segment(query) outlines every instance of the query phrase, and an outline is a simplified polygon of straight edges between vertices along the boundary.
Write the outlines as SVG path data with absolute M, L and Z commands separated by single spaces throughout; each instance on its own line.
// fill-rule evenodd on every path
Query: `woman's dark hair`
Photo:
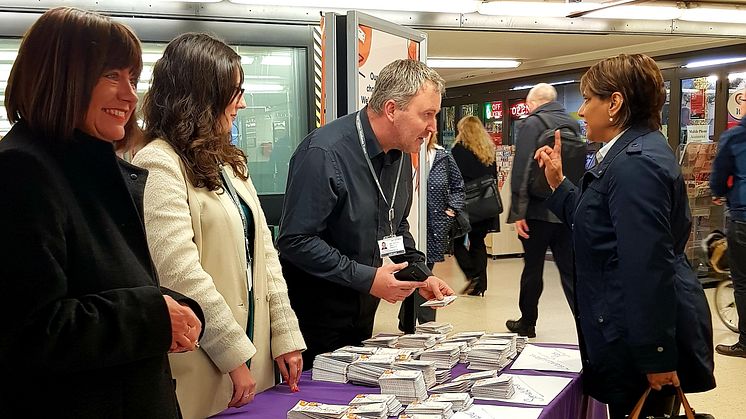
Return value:
M 80 127 L 85 119 L 94 86 L 105 71 L 112 69 L 129 69 L 134 76 L 138 78 L 142 68 L 142 54 L 139 40 L 128 27 L 99 14 L 68 7 L 59 7 L 48 10 L 33 24 L 24 37 L 9 76 L 5 96 L 5 105 L 10 123 L 25 121 L 34 135 L 50 139 L 71 139 L 76 127 Z M 127 124 L 128 129 L 136 125 L 134 115 Z
M 219 163 L 229 164 L 237 176 L 247 180 L 244 152 L 230 143 L 230 133 L 224 133 L 220 123 L 228 105 L 237 98 L 244 80 L 240 56 L 225 43 L 207 34 L 187 33 L 174 38 L 166 48 L 163 56 L 154 65 L 150 88 L 144 97 L 143 112 L 145 124 L 145 142 L 159 138 L 165 140 L 173 147 L 184 163 L 188 179 L 194 187 L 204 187 L 210 190 L 218 190 L 222 188 Z M 237 76 L 241 80 L 237 86 Z
M 664 81 L 660 71 L 654 60 L 643 54 L 636 54 L 630 55 L 623 54 L 603 60 L 591 67 L 581 78 L 580 89 L 586 94 L 592 94 L 606 100 L 615 92 L 619 92 L 624 100 L 623 105 L 613 122 L 614 125 L 624 128 L 637 125 L 641 125 L 653 130 L 658 130 L 661 126 L 661 112 L 666 96 Z

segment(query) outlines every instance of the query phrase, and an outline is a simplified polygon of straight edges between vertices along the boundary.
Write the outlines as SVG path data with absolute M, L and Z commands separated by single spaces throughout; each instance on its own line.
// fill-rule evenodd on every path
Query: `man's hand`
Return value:
M 526 220 L 524 219 L 520 219 L 522 220 L 516 220 L 515 223 L 515 227 L 517 234 L 521 237 L 525 239 L 529 239 L 529 228 Z
M 369 293 L 374 296 L 385 300 L 391 303 L 404 300 L 407 297 L 417 288 L 425 286 L 423 282 L 411 281 L 400 281 L 395 278 L 393 273 L 405 268 L 409 264 L 406 262 L 398 264 L 391 264 L 378 267 Z
M 661 390 L 662 386 L 667 385 L 672 385 L 675 387 L 680 387 L 680 382 L 676 371 L 671 371 L 669 372 L 655 373 L 651 373 L 647 374 L 647 377 L 650 387 L 655 390 Z
M 172 343 L 169 352 L 185 352 L 194 350 L 197 346 L 197 341 L 200 335 L 202 325 L 199 319 L 191 309 L 186 305 L 176 302 L 171 296 L 165 295 L 163 297 L 167 305 L 171 322 L 172 336 Z
M 442 280 L 435 276 L 430 276 L 423 282 L 421 283 L 425 285 L 421 288 L 419 290 L 420 295 L 427 300 L 435 299 L 442 300 L 444 295 L 455 295 L 454 291 Z
M 294 351 L 278 356 L 275 360 L 283 378 L 290 388 L 293 393 L 299 391 L 298 383 L 299 381 L 303 366 L 303 359 L 300 351 Z
M 539 148 L 535 153 L 534 159 L 537 161 L 540 168 L 544 168 L 545 176 L 549 185 L 552 189 L 556 189 L 562 181 L 564 177 L 562 170 L 561 151 L 561 136 L 559 130 L 555 130 L 555 140 L 553 148 L 546 146 Z

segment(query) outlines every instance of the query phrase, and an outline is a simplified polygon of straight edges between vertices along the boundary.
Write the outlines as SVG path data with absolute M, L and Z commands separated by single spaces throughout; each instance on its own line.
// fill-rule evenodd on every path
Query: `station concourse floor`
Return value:
M 460 295 L 458 299 L 448 307 L 438 311 L 437 320 L 451 323 L 456 331 L 476 330 L 493 331 L 506 331 L 505 324 L 506 319 L 517 319 L 520 315 L 518 304 L 519 281 L 523 265 L 522 258 L 512 258 L 490 259 L 488 263 L 488 289 L 484 297 Z M 716 389 L 705 393 L 687 395 L 695 411 L 710 413 L 717 419 L 737 419 L 746 418 L 746 358 L 727 357 L 715 353 Z M 537 337 L 530 341 L 556 343 L 578 343 L 571 313 L 561 290 L 558 271 L 552 261 L 546 261 L 544 276 L 544 289 L 539 306 L 539 317 L 536 328 Z M 392 304 L 382 301 L 377 312 L 373 333 L 397 331 L 398 314 L 400 303 Z M 453 257 L 446 256 L 446 261 L 435 265 L 434 273 L 446 281 L 458 294 L 467 284 Z M 714 342 L 731 344 L 737 340 L 737 335 L 727 329 L 713 311 Z M 715 288 L 705 289 L 711 307 Z

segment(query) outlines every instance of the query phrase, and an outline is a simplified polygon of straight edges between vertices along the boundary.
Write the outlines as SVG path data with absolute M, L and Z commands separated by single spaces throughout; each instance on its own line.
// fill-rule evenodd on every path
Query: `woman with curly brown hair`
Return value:
M 495 148 L 480 119 L 475 116 L 466 116 L 457 123 L 458 133 L 452 154 L 462 175 L 464 183 L 487 176 L 497 177 Z M 455 239 L 454 244 L 454 255 L 459 265 L 465 274 L 468 284 L 463 293 L 470 295 L 483 295 L 487 288 L 487 252 L 484 240 L 488 232 L 496 229 L 495 224 L 498 219 L 489 219 L 472 223 L 472 230 L 467 236 Z M 464 243 L 468 240 L 468 246 Z
M 151 87 L 144 100 L 145 138 L 147 145 L 135 155 L 133 163 L 149 170 L 144 202 L 146 233 L 161 282 L 196 300 L 204 310 L 206 323 L 200 349 L 189 355 L 170 357 L 181 409 L 186 418 L 203 418 L 250 402 L 255 394 L 275 385 L 273 358 L 291 389 L 296 390 L 302 366 L 301 351 L 307 349 L 288 299 L 287 288 L 269 230 L 254 187 L 249 178 L 245 155 L 229 141 L 232 123 L 240 109 L 245 108 L 242 85 L 244 80 L 240 56 L 226 44 L 206 34 L 184 34 L 172 40 L 154 66 Z

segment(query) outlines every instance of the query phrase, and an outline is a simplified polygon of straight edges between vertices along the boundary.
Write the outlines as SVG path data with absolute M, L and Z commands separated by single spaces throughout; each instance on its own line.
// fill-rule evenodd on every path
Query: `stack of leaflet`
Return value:
M 358 394 L 350 401 L 349 405 L 353 406 L 378 403 L 384 403 L 387 407 L 387 416 L 395 416 L 401 413 L 404 409 L 402 405 L 396 397 L 395 395 L 387 394 Z
M 524 336 L 518 336 L 516 339 L 516 352 L 520 354 L 528 343 L 528 337 Z
M 517 333 L 490 333 L 483 336 L 479 341 L 485 341 L 497 343 L 505 342 L 509 342 L 511 346 L 507 355 L 509 358 L 513 359 L 518 355 L 517 348 L 517 340 L 518 336 Z
M 418 414 L 429 415 L 438 415 L 444 419 L 448 419 L 454 414 L 452 402 L 432 401 L 427 401 L 425 402 L 416 402 L 409 405 L 405 410 L 406 414 L 420 415 Z
M 461 347 L 457 344 L 450 344 L 444 343 L 423 351 L 419 358 L 422 360 L 427 360 L 435 362 L 436 369 L 452 369 L 458 362 L 461 351 Z
M 433 334 L 447 334 L 453 330 L 452 324 L 448 323 L 431 321 L 423 324 L 417 325 L 415 329 L 416 333 Z
M 505 341 L 498 343 L 494 340 L 481 341 L 471 348 L 467 357 L 466 361 L 469 362 L 468 369 L 481 370 L 501 370 L 510 363 L 509 353 L 511 345 L 509 341 Z
M 459 354 L 459 363 L 466 363 L 468 358 L 468 356 L 471 350 L 471 346 L 467 346 L 466 348 L 462 349 L 460 353 Z
M 491 400 L 494 399 L 508 399 L 512 397 L 514 393 L 514 388 L 511 376 L 499 376 L 501 377 L 496 377 L 479 380 L 475 382 L 471 389 L 471 393 L 474 398 Z
M 412 334 L 404 335 L 398 338 L 396 345 L 397 348 L 430 348 L 434 346 L 436 342 L 436 337 L 440 335 L 432 334 L 424 334 L 418 333 L 416 334 Z
M 325 404 L 314 402 L 308 402 L 301 399 L 287 414 L 287 419 L 341 419 L 345 418 L 349 410 L 349 406 L 343 405 L 337 405 Z
M 370 386 L 378 386 L 378 379 L 384 371 L 390 369 L 397 356 L 393 355 L 389 355 L 375 354 L 373 355 L 361 355 L 358 360 L 350 364 L 347 371 L 347 377 L 350 382 L 361 385 Z
M 461 375 L 453 379 L 451 383 L 458 382 L 466 382 L 468 386 L 467 391 L 469 390 L 476 381 L 483 379 L 497 377 L 497 370 L 490 370 L 488 371 L 482 371 L 473 373 L 469 373 Z
M 437 394 L 454 393 L 458 393 L 469 392 L 472 382 L 464 380 L 465 381 L 453 381 L 435 386 L 428 391 L 431 393 Z
M 367 404 L 362 404 L 358 405 L 350 406 L 349 410 L 349 414 L 354 414 L 356 419 L 358 418 L 363 419 L 384 419 L 388 418 L 388 406 L 384 403 L 371 403 Z
M 444 369 L 440 370 L 436 369 L 435 374 L 436 385 L 437 384 L 441 384 L 446 382 L 450 380 L 451 378 L 451 370 L 449 369 Z
M 396 396 L 402 404 L 409 404 L 415 401 L 420 401 L 427 398 L 427 390 L 422 372 L 418 370 L 386 370 L 379 378 L 379 382 L 381 390 L 381 394 L 392 394 Z
M 442 415 L 424 414 L 413 414 L 403 413 L 397 417 L 399 418 L 397 419 L 443 419 Z
M 372 355 L 378 352 L 380 348 L 374 347 L 369 347 L 349 346 L 349 345 L 341 348 L 336 351 L 356 353 L 362 355 Z
M 362 344 L 367 347 L 390 348 L 395 348 L 397 342 L 399 338 L 398 336 L 377 336 L 362 341 Z
M 401 349 L 395 348 L 377 348 L 376 355 L 390 355 L 395 357 L 395 361 L 404 361 L 418 358 L 421 350 L 417 349 L 409 349 L 405 348 Z
M 455 333 L 449 337 L 450 340 L 457 339 L 465 339 L 474 338 L 478 339 L 486 333 L 482 331 L 466 331 L 464 332 L 459 332 Z
M 425 360 L 408 360 L 410 361 L 395 362 L 392 368 L 399 370 L 418 370 L 422 371 L 427 389 L 433 387 L 436 383 L 436 371 L 434 362 Z
M 339 383 L 347 383 L 347 367 L 361 356 L 359 354 L 337 350 L 331 353 L 318 354 L 315 358 L 313 364 L 312 379 L 319 381 L 327 381 Z
M 469 393 L 464 392 L 462 393 L 454 393 L 434 394 L 430 396 L 427 400 L 427 402 L 449 402 L 453 404 L 453 411 L 456 412 L 465 410 L 469 408 L 473 404 L 474 400 Z

